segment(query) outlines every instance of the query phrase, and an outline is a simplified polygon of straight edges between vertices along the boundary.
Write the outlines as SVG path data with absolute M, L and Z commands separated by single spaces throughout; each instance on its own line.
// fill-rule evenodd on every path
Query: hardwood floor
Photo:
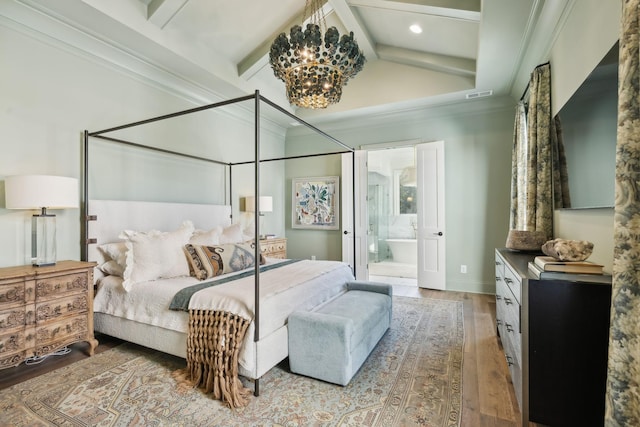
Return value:
M 465 346 L 463 365 L 463 397 L 460 427 L 514 427 L 521 426 L 520 417 L 521 417 L 504 354 L 496 334 L 495 319 L 495 296 L 489 295 L 444 291 L 430 290 L 407 286 L 394 286 L 394 295 L 400 296 L 455 300 L 463 301 L 464 312 Z M 536 426 L 531 422 L 531 427 Z
M 456 292 L 426 290 L 411 286 L 394 286 L 394 295 L 411 297 L 456 300 L 463 301 L 464 312 L 465 344 L 463 367 L 463 397 L 460 427 L 520 427 L 520 414 L 504 355 L 496 335 L 495 320 L 495 298 L 491 295 L 486 295 Z M 63 356 L 50 356 L 38 365 L 22 365 L 0 371 L 0 389 L 4 389 L 18 383 L 64 366 L 87 357 L 86 351 L 89 346 L 85 342 L 71 345 L 72 352 Z M 102 335 L 96 335 L 100 343 L 95 353 L 108 350 L 122 342 L 114 338 Z

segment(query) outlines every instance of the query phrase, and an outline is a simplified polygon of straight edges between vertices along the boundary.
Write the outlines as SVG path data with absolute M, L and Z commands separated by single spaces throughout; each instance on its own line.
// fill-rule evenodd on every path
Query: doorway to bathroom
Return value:
M 418 286 L 418 270 L 417 217 L 418 201 L 415 146 L 367 150 L 367 208 L 368 214 L 367 251 L 369 279 L 393 284 Z

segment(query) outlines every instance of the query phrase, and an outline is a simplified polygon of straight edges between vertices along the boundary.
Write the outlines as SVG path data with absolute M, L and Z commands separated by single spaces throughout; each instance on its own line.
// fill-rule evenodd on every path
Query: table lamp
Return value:
M 260 196 L 258 202 L 259 200 L 259 208 L 260 210 L 258 214 L 259 218 L 259 226 L 261 232 L 263 229 L 263 222 L 264 212 L 273 212 L 273 201 L 271 196 Z M 255 197 L 250 196 L 245 198 L 245 211 L 250 212 L 255 212 Z M 266 234 L 262 234 L 259 238 L 263 238 Z
M 7 209 L 41 209 L 40 213 L 32 216 L 32 263 L 36 266 L 54 265 L 56 261 L 56 216 L 50 213 L 46 209 L 79 208 L 78 180 L 74 178 L 45 175 L 17 175 L 5 177 L 5 201 Z

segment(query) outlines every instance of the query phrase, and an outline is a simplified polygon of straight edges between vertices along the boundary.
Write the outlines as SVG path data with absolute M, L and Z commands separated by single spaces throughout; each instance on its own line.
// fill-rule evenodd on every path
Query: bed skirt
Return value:
M 94 331 L 160 351 L 185 359 L 187 354 L 187 333 L 141 323 L 102 313 L 94 313 Z M 256 366 L 247 367 L 240 365 L 238 372 L 240 376 L 253 380 L 261 377 L 276 365 L 288 356 L 288 334 L 286 324 L 257 342 L 252 342 L 252 351 L 256 356 Z

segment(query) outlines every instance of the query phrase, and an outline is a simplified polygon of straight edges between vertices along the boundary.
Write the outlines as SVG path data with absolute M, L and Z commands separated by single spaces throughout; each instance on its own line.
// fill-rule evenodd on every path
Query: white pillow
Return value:
M 105 258 L 105 262 L 112 260 L 120 267 L 123 272 L 126 267 L 126 256 L 127 248 L 125 242 L 116 242 L 112 243 L 108 243 L 97 246 L 100 253 L 101 252 Z
M 124 273 L 124 268 L 118 263 L 114 260 L 109 260 L 99 266 L 99 270 L 105 275 L 112 275 L 122 277 Z
M 220 244 L 220 235 L 222 234 L 223 230 L 221 226 L 218 226 L 210 230 L 195 230 L 189 241 L 190 244 L 199 245 L 212 246 Z
M 166 232 L 152 231 L 147 233 L 125 230 L 119 237 L 125 239 L 127 248 L 126 265 L 123 276 L 123 286 L 128 292 L 136 283 L 158 279 L 189 275 L 189 265 L 183 251 L 183 246 L 188 243 L 190 237 L 193 233 L 194 227 L 190 221 L 185 221 L 179 229 L 172 232 Z
M 242 226 L 239 222 L 228 226 L 223 229 L 221 234 L 219 238 L 219 244 L 235 243 L 239 243 L 243 241 L 243 233 Z

